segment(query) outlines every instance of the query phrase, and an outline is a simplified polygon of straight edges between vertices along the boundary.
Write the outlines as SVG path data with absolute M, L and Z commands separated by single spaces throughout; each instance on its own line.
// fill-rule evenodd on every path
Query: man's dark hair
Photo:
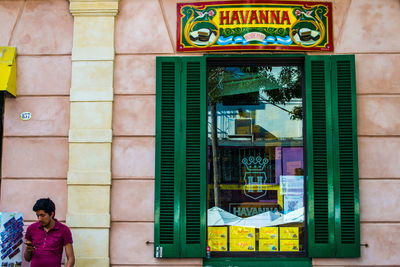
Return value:
M 52 212 L 56 213 L 55 212 L 55 205 L 53 201 L 49 198 L 42 198 L 38 200 L 37 200 L 34 206 L 33 207 L 33 211 L 37 212 L 35 211 L 43 210 L 43 211 L 51 216 Z

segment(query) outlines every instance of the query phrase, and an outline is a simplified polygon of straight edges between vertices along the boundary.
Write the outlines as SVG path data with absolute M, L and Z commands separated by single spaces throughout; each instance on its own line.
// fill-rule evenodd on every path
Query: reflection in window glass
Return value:
M 253 66 L 220 66 L 208 67 L 208 203 L 207 209 L 208 245 L 212 251 L 234 255 L 238 252 L 267 253 L 273 254 L 304 251 L 304 187 L 303 134 L 302 83 L 302 74 L 299 66 L 277 66 L 255 65 Z

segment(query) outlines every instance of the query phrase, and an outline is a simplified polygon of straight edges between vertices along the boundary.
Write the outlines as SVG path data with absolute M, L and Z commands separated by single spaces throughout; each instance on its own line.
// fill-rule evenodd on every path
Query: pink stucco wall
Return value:
M 0 1 L 0 46 L 13 46 L 17 48 L 17 98 L 8 97 L 5 101 L 4 130 L 2 161 L 0 211 L 18 211 L 24 213 L 26 225 L 36 220 L 32 207 L 37 198 L 48 197 L 53 199 L 56 205 L 56 218 L 65 222 L 67 207 L 68 136 L 69 124 L 69 95 L 71 75 L 71 58 L 73 23 L 73 18 L 69 11 L 69 2 L 65 0 L 45 0 L 25 1 L 14 0 L 10 1 Z M 30 111 L 33 118 L 29 121 L 22 121 L 19 117 L 21 112 Z
M 36 219 L 30 207 L 38 197 L 48 196 L 55 200 L 58 218 L 65 222 L 67 198 L 68 140 L 69 118 L 69 95 L 71 76 L 71 58 L 73 18 L 69 12 L 67 0 L 0 0 L 0 46 L 17 46 L 17 98 L 7 98 L 5 106 L 0 211 L 23 211 L 28 225 Z M 313 259 L 314 266 L 391 266 L 400 264 L 400 207 L 400 168 L 397 168 L 400 155 L 400 103 L 400 41 L 398 33 L 400 29 L 400 2 L 396 0 L 333 0 L 335 54 L 356 54 L 361 218 L 361 241 L 370 245 L 362 248 L 362 257 L 358 259 Z M 112 173 L 110 257 L 112 266 L 202 266 L 202 259 L 182 259 L 161 260 L 153 258 L 153 247 L 145 243 L 153 240 L 155 117 L 155 56 L 175 55 L 176 29 L 176 0 L 120 0 L 120 13 L 116 17 L 115 41 L 116 57 L 115 62 L 112 159 Z M 20 121 L 19 116 L 22 111 L 30 111 L 33 118 L 29 121 Z
M 35 199 L 42 196 L 49 196 L 54 198 L 57 206 L 57 217 L 61 220 L 65 220 L 66 210 L 66 181 L 68 165 L 69 96 L 71 73 L 71 58 L 73 19 L 68 7 L 68 1 L 61 0 L 45 1 L 0 1 L 0 18 L 7 17 L 6 23 L 10 25 L 6 28 L 0 27 L 1 45 L 17 47 L 17 98 L 7 97 L 5 103 L 2 169 L 1 200 L 0 207 L 2 211 L 23 211 L 27 222 L 36 220 L 31 209 Z M 32 119 L 28 121 L 22 121 L 19 117 L 24 110 L 32 113 Z

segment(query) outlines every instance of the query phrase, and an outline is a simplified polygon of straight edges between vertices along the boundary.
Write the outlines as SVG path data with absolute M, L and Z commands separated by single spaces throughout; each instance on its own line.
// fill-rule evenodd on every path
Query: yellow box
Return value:
M 213 239 L 226 239 L 227 237 L 227 227 L 208 227 L 208 240 Z
M 298 241 L 299 237 L 299 228 L 297 227 L 280 227 L 280 239 L 291 239 L 295 240 L 296 238 Z
M 211 251 L 227 251 L 227 239 L 210 239 L 208 240 L 208 244 L 209 246 Z
M 299 240 L 280 240 L 280 251 L 299 251 Z
M 278 240 L 278 227 L 260 227 L 259 230 L 259 238 L 262 239 L 274 239 Z
M 259 239 L 259 251 L 279 251 L 278 242 L 278 238 L 274 239 Z
M 255 238 L 245 238 L 243 239 L 230 239 L 229 243 L 230 245 L 230 251 L 255 251 Z
M 235 239 L 237 239 L 242 238 L 240 239 L 247 238 L 255 238 L 255 228 L 249 227 L 233 226 L 229 226 L 230 238 Z

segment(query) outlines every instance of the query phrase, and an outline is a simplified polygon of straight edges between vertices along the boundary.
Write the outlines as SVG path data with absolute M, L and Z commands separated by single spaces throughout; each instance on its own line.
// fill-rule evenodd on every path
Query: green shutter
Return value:
M 179 239 L 179 229 L 177 223 L 179 219 L 179 191 L 178 184 L 175 178 L 175 163 L 177 158 L 176 151 L 176 137 L 178 133 L 176 125 L 176 116 L 179 105 L 179 94 L 180 89 L 179 70 L 179 59 L 171 57 L 169 58 L 157 58 L 156 67 L 157 71 L 156 94 L 156 155 L 155 192 L 155 229 L 154 238 L 155 256 L 158 256 L 179 257 L 179 249 L 178 245 Z M 158 253 L 159 248 L 163 250 Z
M 206 203 L 205 199 L 206 171 L 206 92 L 205 59 L 201 57 L 186 57 L 182 58 L 168 57 L 158 57 L 157 63 L 156 144 L 156 181 L 155 204 L 155 256 L 166 258 L 171 257 L 205 257 L 205 247 Z M 157 250 L 162 250 L 162 254 L 158 253 Z
M 307 56 L 305 65 L 306 79 L 306 124 L 307 168 L 308 248 L 310 257 L 360 257 L 358 184 L 358 174 L 355 83 L 354 56 Z
M 181 200 L 183 203 L 181 226 L 182 242 L 182 257 L 204 257 L 206 252 L 206 198 L 206 115 L 206 66 L 204 57 L 185 57 L 181 59 L 182 61 L 182 84 L 185 89 L 183 92 L 184 95 L 182 104 L 183 108 L 182 112 L 185 117 L 182 121 L 185 134 L 185 142 L 184 146 L 185 154 L 184 159 L 186 160 L 185 173 L 182 187 L 184 196 Z
M 305 63 L 306 83 L 306 117 L 307 173 L 308 239 L 308 248 L 310 257 L 333 257 L 335 252 L 334 227 L 334 210 L 333 177 L 332 141 L 331 96 L 330 64 L 329 57 L 319 56 L 308 56 Z
M 357 134 L 356 109 L 355 68 L 355 62 L 354 55 L 343 55 L 341 56 L 332 56 L 332 77 L 334 132 L 334 145 L 337 147 L 335 157 L 335 211 L 336 209 L 335 218 L 336 240 L 336 257 L 360 257 L 360 238 L 358 177 Z

